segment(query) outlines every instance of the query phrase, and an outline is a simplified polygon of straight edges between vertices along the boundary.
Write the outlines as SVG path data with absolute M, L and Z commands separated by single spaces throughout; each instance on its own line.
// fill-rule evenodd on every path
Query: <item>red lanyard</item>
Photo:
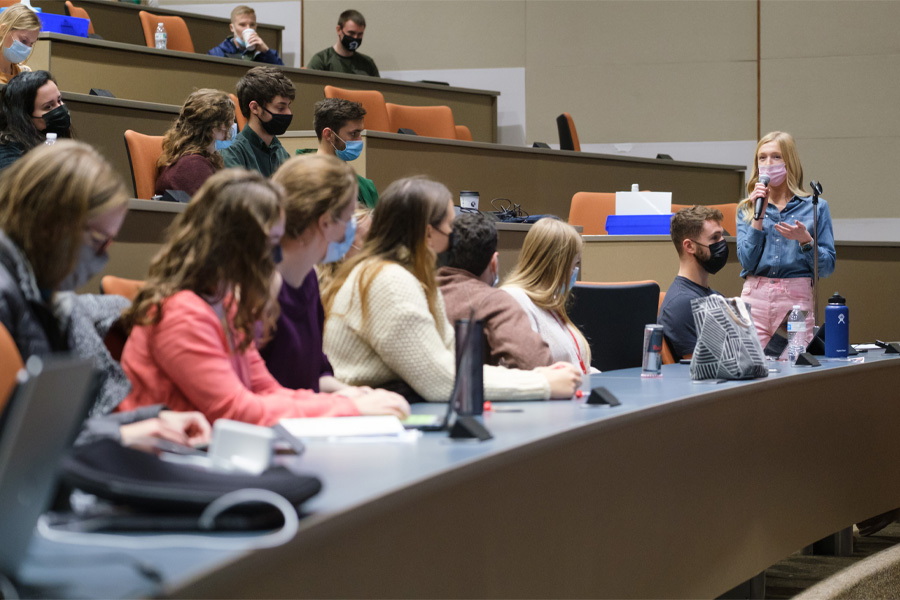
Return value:
M 575 350 L 581 369 L 584 374 L 588 374 L 588 371 L 585 366 L 579 344 L 571 328 L 557 315 L 555 311 L 550 311 L 553 316 L 557 321 L 571 336 L 575 346 Z

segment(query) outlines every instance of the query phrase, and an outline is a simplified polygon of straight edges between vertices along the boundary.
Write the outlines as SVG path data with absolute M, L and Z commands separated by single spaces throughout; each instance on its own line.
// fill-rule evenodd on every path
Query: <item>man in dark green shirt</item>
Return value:
M 362 14 L 355 10 L 347 10 L 340 14 L 337 26 L 337 42 L 332 46 L 315 54 L 307 65 L 307 69 L 380 77 L 379 72 L 372 58 L 359 52 L 358 49 L 361 44 L 366 26 L 365 20 Z
M 314 107 L 314 128 L 319 142 L 316 154 L 334 156 L 348 162 L 357 159 L 363 147 L 362 136 L 366 111 L 359 103 L 336 98 L 319 101 Z M 358 188 L 358 203 L 373 209 L 378 199 L 377 189 L 372 181 L 357 174 Z M 298 153 L 312 152 L 300 150 Z
M 249 70 L 238 82 L 236 89 L 240 111 L 249 120 L 242 131 L 237 134 L 232 145 L 220 152 L 226 168 L 240 167 L 259 172 L 268 178 L 289 156 L 277 137 L 286 131 L 292 121 L 291 103 L 295 97 L 295 89 L 293 84 L 280 69 L 269 66 L 260 66 Z

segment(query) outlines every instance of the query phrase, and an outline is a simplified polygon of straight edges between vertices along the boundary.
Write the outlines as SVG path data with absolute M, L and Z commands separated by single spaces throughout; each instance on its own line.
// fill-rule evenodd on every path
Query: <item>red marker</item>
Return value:
M 575 393 L 575 397 L 579 399 L 583 397 L 584 395 L 583 391 L 579 389 Z
M 491 401 L 484 401 L 483 406 L 483 411 L 486 412 L 492 411 L 492 406 Z

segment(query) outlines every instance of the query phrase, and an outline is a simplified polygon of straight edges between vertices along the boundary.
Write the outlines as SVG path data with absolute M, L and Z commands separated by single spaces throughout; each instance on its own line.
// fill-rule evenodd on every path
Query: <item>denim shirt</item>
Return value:
M 742 268 L 741 277 L 745 278 L 749 275 L 772 278 L 800 278 L 813 276 L 814 262 L 813 247 L 804 252 L 797 241 L 785 238 L 773 227 L 778 223 L 784 222 L 793 226 L 795 220 L 802 222 L 812 235 L 813 227 L 813 207 L 811 197 L 794 196 L 781 211 L 771 204 L 767 205 L 762 231 L 756 230 L 738 214 L 737 233 L 737 252 Z M 819 257 L 819 278 L 825 278 L 832 274 L 835 267 L 835 252 L 831 218 L 827 202 L 819 197 L 818 208 L 818 228 L 817 242 Z

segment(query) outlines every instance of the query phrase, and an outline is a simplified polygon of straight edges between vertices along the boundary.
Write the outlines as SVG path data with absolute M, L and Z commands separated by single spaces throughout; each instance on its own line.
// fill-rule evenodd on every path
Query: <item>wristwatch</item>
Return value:
M 800 245 L 800 250 L 806 252 L 812 250 L 813 246 L 813 242 L 808 242 Z

